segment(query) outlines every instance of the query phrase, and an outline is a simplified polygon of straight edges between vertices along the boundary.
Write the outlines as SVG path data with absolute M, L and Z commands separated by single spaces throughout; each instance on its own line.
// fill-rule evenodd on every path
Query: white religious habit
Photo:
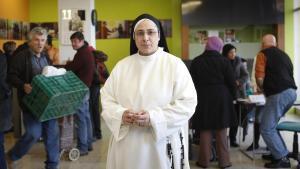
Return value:
M 112 133 L 107 158 L 107 169 L 171 169 L 172 164 L 177 169 L 189 169 L 188 154 L 188 121 L 193 114 L 197 103 L 197 94 L 192 79 L 186 66 L 180 59 L 168 53 L 164 52 L 162 48 L 158 48 L 156 52 L 149 56 L 141 56 L 138 53 L 127 57 L 118 62 L 104 86 L 101 90 L 101 99 L 103 110 L 102 115 L 108 127 Z M 141 127 L 137 125 L 126 125 L 122 124 L 122 116 L 124 111 L 130 109 L 137 111 L 144 110 L 150 113 L 150 127 Z

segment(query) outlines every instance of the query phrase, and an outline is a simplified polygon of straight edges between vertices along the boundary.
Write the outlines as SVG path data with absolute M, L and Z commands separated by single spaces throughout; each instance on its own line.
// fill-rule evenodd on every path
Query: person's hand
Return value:
M 25 92 L 27 94 L 31 93 L 32 89 L 32 86 L 31 85 L 26 83 L 26 85 L 25 83 L 23 87 Z
M 238 88 L 240 85 L 240 83 L 237 79 L 236 84 Z
M 257 87 L 257 93 L 259 94 L 263 93 L 263 89 L 262 89 L 259 87 Z
M 134 117 L 134 112 L 131 110 L 128 110 L 124 111 L 124 112 L 122 116 L 122 123 L 126 125 L 130 125 L 133 124 L 134 120 L 133 115 Z
M 141 111 L 134 114 L 134 124 L 135 124 L 142 127 L 148 127 L 150 124 L 150 116 L 148 112 L 146 111 Z

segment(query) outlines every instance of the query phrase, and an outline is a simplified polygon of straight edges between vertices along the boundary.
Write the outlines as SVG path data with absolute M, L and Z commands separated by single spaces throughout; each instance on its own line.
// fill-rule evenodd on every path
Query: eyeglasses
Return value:
M 146 31 L 139 31 L 135 32 L 135 36 L 138 38 L 142 38 L 143 37 L 147 34 L 149 37 L 153 37 L 157 35 L 158 31 L 154 30 L 148 30 Z

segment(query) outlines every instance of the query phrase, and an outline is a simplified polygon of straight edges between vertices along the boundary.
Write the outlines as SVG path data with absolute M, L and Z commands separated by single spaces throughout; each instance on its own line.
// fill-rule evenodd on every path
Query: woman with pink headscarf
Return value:
M 191 73 L 197 93 L 198 103 L 192 121 L 193 128 L 200 132 L 200 145 L 199 158 L 196 164 L 197 165 L 203 168 L 209 167 L 212 137 L 212 132 L 215 133 L 216 141 L 216 147 L 220 168 L 226 168 L 231 166 L 227 141 L 227 128 L 236 123 L 236 119 L 233 108 L 233 102 L 235 95 L 235 82 L 233 70 L 228 59 L 224 58 L 220 53 L 223 46 L 223 43 L 221 39 L 217 37 L 209 37 L 206 46 L 204 53 L 194 59 L 191 65 Z

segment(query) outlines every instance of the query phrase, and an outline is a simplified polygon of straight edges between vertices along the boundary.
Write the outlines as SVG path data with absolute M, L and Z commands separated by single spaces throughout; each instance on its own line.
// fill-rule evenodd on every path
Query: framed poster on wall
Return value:
M 7 39 L 7 19 L 0 19 L 0 39 Z
M 79 32 L 84 32 L 86 17 L 86 12 L 85 10 L 77 9 L 64 9 L 61 11 L 62 17 L 61 32 L 62 34 L 61 41 L 63 45 L 71 45 L 70 38 L 70 37 L 74 32 L 81 31 Z

